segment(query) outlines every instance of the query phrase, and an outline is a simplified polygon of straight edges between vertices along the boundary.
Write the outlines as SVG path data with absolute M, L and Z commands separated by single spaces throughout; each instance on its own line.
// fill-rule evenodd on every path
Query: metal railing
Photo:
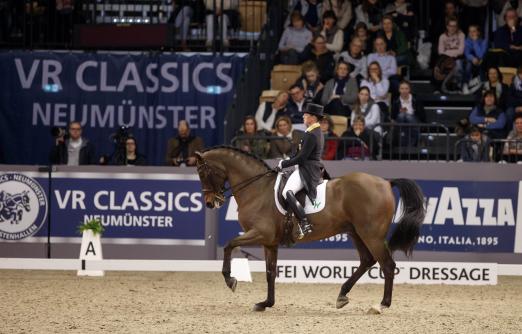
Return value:
M 449 161 L 451 157 L 450 142 L 452 136 L 449 130 L 445 125 L 438 123 L 379 123 L 371 128 L 379 131 L 381 135 L 378 138 L 380 150 L 378 160 L 398 160 L 421 161 Z
M 478 143 L 468 138 L 464 138 L 457 141 L 454 146 L 453 157 L 453 161 L 475 161 L 509 163 L 518 163 L 522 162 L 522 139 L 487 139 Z M 471 146 L 476 144 L 476 147 Z M 470 154 L 474 152 L 476 154 Z
M 214 0 L 212 8 L 205 8 L 202 2 L 195 1 L 189 6 L 175 7 L 179 1 L 169 0 L 76 0 L 71 2 L 58 0 L 43 2 L 28 0 L 0 2 L 0 47 L 34 49 L 91 48 L 82 44 L 87 35 L 90 40 L 95 39 L 101 25 L 115 30 L 132 27 L 135 40 L 127 49 L 160 49 L 174 50 L 181 46 L 185 49 L 192 48 L 217 52 L 224 51 L 228 46 L 221 37 L 226 29 L 230 47 L 236 51 L 249 51 L 258 39 L 267 17 L 267 1 L 236 0 L 233 7 L 220 13 L 220 18 L 212 13 L 213 8 L 222 8 L 225 0 Z M 165 40 L 163 45 L 139 47 L 140 38 L 146 38 L 148 33 L 149 39 Z M 145 26 L 159 26 L 158 30 L 166 37 L 151 36 L 151 30 L 144 30 L 142 35 L 139 28 Z M 102 47 L 111 49 L 126 48 L 117 44 Z M 215 28 L 208 31 L 210 25 Z M 210 39 L 212 43 L 206 43 Z
M 296 153 L 299 143 L 292 141 L 288 138 L 279 136 L 249 135 L 241 135 L 233 138 L 230 143 L 234 146 L 255 154 L 259 157 L 265 159 L 284 158 L 289 157 Z M 325 142 L 334 142 L 335 152 L 333 158 L 326 160 L 342 160 L 346 159 L 353 160 L 363 160 L 372 159 L 377 156 L 371 153 L 377 151 L 372 148 L 370 143 L 366 144 L 361 139 L 354 137 L 325 137 Z M 288 145 L 288 150 L 282 154 L 273 154 L 282 152 L 276 151 L 275 142 L 282 141 Z M 259 148 L 264 146 L 264 150 Z

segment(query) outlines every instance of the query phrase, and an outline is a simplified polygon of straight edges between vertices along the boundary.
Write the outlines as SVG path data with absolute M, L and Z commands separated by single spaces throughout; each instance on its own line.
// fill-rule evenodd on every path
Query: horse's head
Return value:
M 197 171 L 202 184 L 202 191 L 204 195 L 205 203 L 208 208 L 219 208 L 224 204 L 225 200 L 224 190 L 227 177 L 225 171 L 215 166 L 210 165 L 203 157 L 202 153 L 196 152 L 197 164 Z

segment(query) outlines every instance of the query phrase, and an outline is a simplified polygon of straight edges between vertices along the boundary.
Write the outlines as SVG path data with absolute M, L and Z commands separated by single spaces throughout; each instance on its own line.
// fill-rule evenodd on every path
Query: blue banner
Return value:
M 82 223 L 95 219 L 100 220 L 105 229 L 104 238 L 162 239 L 181 240 L 180 244 L 187 240 L 195 241 L 199 245 L 204 245 L 205 213 L 200 182 L 196 175 L 176 174 L 112 174 L 109 179 L 108 174 L 61 175 L 57 175 L 52 179 L 51 200 L 48 195 L 48 179 L 41 177 L 31 177 L 26 173 L 0 174 L 0 240 L 20 240 L 30 237 L 47 237 L 48 233 L 47 224 L 48 210 L 50 206 L 51 228 L 51 237 L 81 237 L 78 228 Z
M 464 181 L 418 181 L 428 203 L 427 213 L 416 249 L 430 251 L 475 252 L 505 252 L 512 253 L 518 248 L 518 252 L 522 252 L 522 221 L 521 194 L 522 182 L 486 182 Z M 237 219 L 236 202 L 230 202 L 220 211 L 220 233 L 219 244 L 224 245 L 241 232 Z M 296 245 L 297 248 L 353 248 L 350 237 L 346 234 L 340 234 L 320 241 Z M 397 205 L 397 212 L 394 218 L 394 223 L 398 222 L 402 204 L 398 198 L 398 194 L 395 190 Z M 391 230 L 396 226 L 392 223 Z M 515 229 L 518 223 L 519 230 Z
M 54 141 L 50 133 L 51 127 L 66 127 L 72 120 L 81 122 L 84 130 L 83 135 L 95 144 L 97 155 L 110 154 L 115 150 L 110 137 L 119 126 L 128 126 L 138 142 L 138 150 L 145 154 L 149 164 L 163 165 L 168 139 L 176 135 L 179 120 L 187 120 L 196 135 L 202 137 L 207 147 L 222 143 L 224 117 L 233 96 L 234 86 L 243 71 L 245 58 L 237 55 L 177 54 L 90 53 L 26 52 L 0 52 L 0 140 L 0 162 L 12 164 L 47 164 L 49 152 Z

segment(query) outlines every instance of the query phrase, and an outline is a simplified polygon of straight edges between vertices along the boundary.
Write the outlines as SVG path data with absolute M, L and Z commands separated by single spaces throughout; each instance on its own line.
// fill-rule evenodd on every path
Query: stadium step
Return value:
M 471 111 L 473 107 L 451 106 L 442 106 L 425 106 L 424 111 L 425 109 L 426 121 L 428 123 L 440 123 L 446 126 L 450 127 L 454 127 L 458 121 L 464 118 L 467 118 Z

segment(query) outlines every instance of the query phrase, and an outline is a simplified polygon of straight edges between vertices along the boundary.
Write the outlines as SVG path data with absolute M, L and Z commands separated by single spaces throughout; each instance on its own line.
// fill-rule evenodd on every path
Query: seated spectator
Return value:
M 337 138 L 337 135 L 333 131 L 334 124 L 330 116 L 327 115 L 320 120 L 320 124 L 321 130 L 325 139 L 324 143 L 323 154 L 321 158 L 323 160 L 335 160 L 337 151 L 338 144 L 338 140 L 334 139 L 327 139 L 328 137 L 332 137 Z
M 304 88 L 305 92 L 305 100 L 317 102 L 321 100 L 320 99 L 324 86 L 320 79 L 319 71 L 315 63 L 311 61 L 308 61 L 302 64 L 302 77 L 295 83 Z
M 479 128 L 475 126 L 472 126 L 468 135 L 464 137 L 464 141 L 460 142 L 459 146 L 460 148 L 460 160 L 467 162 L 489 162 L 489 140 L 486 135 L 482 134 Z
M 281 90 L 276 97 L 273 103 L 271 102 L 262 102 L 259 106 L 256 112 L 255 116 L 256 126 L 256 130 L 262 130 L 270 132 L 274 129 L 275 121 L 278 118 L 285 115 L 288 115 L 287 109 L 287 105 L 289 97 L 287 92 Z
M 297 0 L 296 4 L 291 12 L 292 13 L 296 12 L 300 13 L 304 20 L 307 28 L 314 33 L 319 32 L 321 23 L 322 6 L 322 2 L 317 0 Z M 285 25 L 289 25 L 288 18 Z
M 487 91 L 484 95 L 481 103 L 473 109 L 469 117 L 471 124 L 475 125 L 482 129 L 486 130 L 488 137 L 495 139 L 501 139 L 505 137 L 504 129 L 506 122 L 504 113 L 497 105 L 497 99 L 494 91 Z
M 366 126 L 380 134 L 382 130 L 380 126 L 376 126 L 381 122 L 381 114 L 380 109 L 373 99 L 370 96 L 370 90 L 364 86 L 359 89 L 358 95 L 357 102 L 353 110 L 351 116 L 351 125 L 353 126 L 355 119 L 360 116 L 364 118 Z
M 378 62 L 375 61 L 370 63 L 368 67 L 368 79 L 361 82 L 361 87 L 367 87 L 370 92 L 370 96 L 373 100 L 379 106 L 381 111 L 385 116 L 386 120 L 389 118 L 388 94 L 390 85 L 390 81 L 383 77 L 383 72 L 382 74 L 381 68 Z
M 446 27 L 446 31 L 440 35 L 438 43 L 438 55 L 434 69 L 434 77 L 436 85 L 441 85 L 448 75 L 454 71 L 458 73 L 462 72 L 462 58 L 464 53 L 465 43 L 465 37 L 463 32 L 459 30 L 457 18 L 452 17 L 447 20 Z
M 356 37 L 360 39 L 362 47 L 362 54 L 364 55 L 368 55 L 372 50 L 372 45 L 370 41 L 370 38 L 368 30 L 366 25 L 362 22 L 359 23 L 354 26 L 354 37 Z
M 271 159 L 280 158 L 285 159 L 289 157 L 296 152 L 304 133 L 303 131 L 295 130 L 292 129 L 292 124 L 290 118 L 286 116 L 282 116 L 276 120 L 275 131 L 275 135 L 283 138 L 280 140 L 270 140 L 270 147 L 269 156 Z
M 393 17 L 394 21 L 401 31 L 407 36 L 408 40 L 412 40 L 415 36 L 414 22 L 414 18 L 415 14 L 413 10 L 413 6 L 405 0 L 395 0 L 394 2 L 390 3 L 385 7 L 384 14 L 389 15 Z
M 337 19 L 333 11 L 328 11 L 324 13 L 322 21 L 322 29 L 320 34 L 325 38 L 326 42 L 326 48 L 331 51 L 337 54 L 341 52 L 343 48 L 344 36 L 342 30 L 338 28 L 337 23 Z
M 196 166 L 196 157 L 195 152 L 204 150 L 204 143 L 202 138 L 192 135 L 188 122 L 185 120 L 180 120 L 178 124 L 178 135 L 168 141 L 165 163 L 171 166 Z
M 96 164 L 97 162 L 95 154 L 95 147 L 88 139 L 82 136 L 82 128 L 80 122 L 73 121 L 69 123 L 68 130 L 68 138 L 66 138 L 66 132 L 61 130 L 55 140 L 55 144 L 51 150 L 50 155 L 50 163 L 56 165 L 66 165 L 70 166 L 89 165 Z
M 362 3 L 355 8 L 356 24 L 360 22 L 365 23 L 371 33 L 375 33 L 378 29 L 379 30 L 383 12 L 378 0 L 362 0 Z
M 190 27 L 191 22 L 193 17 L 196 16 L 196 21 L 203 21 L 199 18 L 199 14 L 204 12 L 205 8 L 203 3 L 199 0 L 182 0 L 178 1 L 172 1 L 172 5 L 174 9 L 171 16 L 168 21 L 168 23 L 174 24 L 175 28 L 180 31 L 181 43 L 181 47 L 183 51 L 188 51 L 187 43 L 187 39 Z
M 353 37 L 350 43 L 348 50 L 341 53 L 338 59 L 350 64 L 351 69 L 350 76 L 357 79 L 359 83 L 363 79 L 367 78 L 367 57 L 362 53 L 363 45 L 362 40 L 358 37 Z
M 303 53 L 308 44 L 312 41 L 312 33 L 305 27 L 303 18 L 299 12 L 294 12 L 291 16 L 291 25 L 286 28 L 283 33 L 279 45 L 280 60 L 284 64 L 291 64 L 295 65 L 300 64 L 303 60 Z
M 265 132 L 262 130 L 258 130 L 256 120 L 254 116 L 246 116 L 244 119 L 242 129 L 238 133 L 238 137 L 241 137 L 235 142 L 236 146 L 244 151 L 251 153 L 263 159 L 267 157 L 268 144 L 266 140 L 261 139 L 252 137 L 261 137 L 265 136 Z
M 391 77 L 396 77 L 397 73 L 397 65 L 396 58 L 390 54 L 387 50 L 387 45 L 385 39 L 379 36 L 374 39 L 374 53 L 369 54 L 368 59 L 368 63 L 377 62 L 379 63 L 383 78 L 388 79 Z
M 510 141 L 505 143 L 503 151 L 503 159 L 509 162 L 522 162 L 522 114 L 518 114 L 515 118 L 513 128 L 506 139 Z
M 457 18 L 453 17 L 449 18 L 446 24 L 446 31 L 440 35 L 438 43 L 438 52 L 439 56 L 445 56 L 450 57 L 456 59 L 462 57 L 464 53 L 465 43 L 465 36 L 463 32 L 459 29 L 458 22 Z
M 507 64 L 502 65 L 516 67 L 522 65 L 522 28 L 519 23 L 519 19 L 517 13 L 514 9 L 508 9 L 504 15 L 505 25 L 497 29 L 494 34 L 494 47 L 502 49 L 508 54 Z
M 303 111 L 307 103 L 305 96 L 305 90 L 301 85 L 295 84 L 289 88 L 290 97 L 289 101 L 287 105 L 287 113 L 294 127 L 304 131 L 306 129 L 303 120 Z
M 356 101 L 358 88 L 356 79 L 349 76 L 349 65 L 346 63 L 341 61 L 336 65 L 335 77 L 329 80 L 326 84 L 321 97 L 321 104 L 325 106 L 324 113 L 331 115 L 336 115 L 349 117 L 351 112 L 350 105 L 353 105 Z
M 522 114 L 522 65 L 517 70 L 517 76 L 513 77 L 513 81 L 510 87 L 510 91 L 508 99 L 508 107 L 506 111 L 506 118 L 508 125 L 512 124 L 516 114 Z M 507 129 L 510 130 L 510 125 Z
M 311 47 L 310 46 L 306 48 L 302 58 L 305 61 L 312 61 L 316 64 L 320 74 L 321 82 L 325 83 L 331 78 L 332 78 L 335 66 L 334 53 L 328 50 L 326 46 L 326 39 L 322 35 L 318 35 L 313 39 L 313 43 Z
M 322 6 L 322 15 L 329 11 L 333 11 L 337 19 L 337 27 L 342 30 L 345 30 L 348 26 L 352 19 L 353 14 L 352 13 L 352 4 L 350 0 L 326 0 L 328 1 L 323 1 Z
M 509 87 L 501 81 L 504 79 L 498 67 L 492 67 L 487 70 L 487 77 L 486 81 L 482 84 L 482 89 L 477 92 L 479 100 L 485 92 L 490 91 L 494 91 L 496 95 L 497 106 L 503 110 L 506 108 L 509 96 Z
M 480 76 L 482 60 L 484 57 L 488 49 L 488 44 L 487 40 L 483 39 L 481 35 L 479 26 L 475 25 L 471 25 L 468 30 L 468 36 L 465 41 L 465 47 L 464 52 L 465 56 L 466 64 L 464 68 L 463 79 L 463 91 L 466 95 L 469 91 L 469 87 L 468 83 L 472 77 L 473 78 Z
M 405 80 L 400 83 L 399 90 L 399 96 L 393 101 L 392 105 L 391 114 L 391 118 L 395 121 L 399 123 L 421 123 L 425 122 L 425 114 L 423 106 L 421 102 L 412 94 L 411 89 L 411 84 Z
M 224 0 L 220 1 L 210 0 L 204 0 L 206 9 L 206 25 L 207 35 L 205 44 L 208 50 L 211 48 L 214 40 L 214 21 L 217 21 L 218 29 L 222 33 L 221 38 L 224 47 L 227 48 L 231 45 L 228 38 L 228 26 L 235 27 L 239 27 L 239 15 L 238 11 L 239 7 L 239 0 Z M 222 4 L 224 8 L 220 8 Z M 221 23 L 222 19 L 224 23 Z
M 113 165 L 127 165 L 143 166 L 147 165 L 146 157 L 142 154 L 138 153 L 137 146 L 137 140 L 131 136 L 126 139 L 125 144 L 125 150 L 124 154 L 113 155 L 111 163 Z
M 379 135 L 374 131 L 365 126 L 365 118 L 362 116 L 357 116 L 353 121 L 352 127 L 348 128 L 341 136 L 342 139 L 358 139 L 361 141 L 347 140 L 342 140 L 338 146 L 338 157 L 341 159 L 347 159 L 362 160 L 370 158 L 370 157 L 375 160 L 378 154 L 379 140 Z
M 383 38 L 386 44 L 386 49 L 388 54 L 395 57 L 396 62 L 399 66 L 406 65 L 410 65 L 412 61 L 412 58 L 406 38 L 403 32 L 395 26 L 393 20 L 391 16 L 384 16 L 382 22 L 382 29 L 377 32 L 377 36 L 379 36 Z
M 401 146 L 416 146 L 418 141 L 419 133 L 419 129 L 415 127 L 401 127 L 400 124 L 407 124 L 424 123 L 424 109 L 420 101 L 413 96 L 411 92 L 411 84 L 407 81 L 402 81 L 399 86 L 399 96 L 393 101 L 392 106 L 391 117 L 395 122 L 399 123 L 399 130 L 398 134 L 400 137 L 400 142 Z

